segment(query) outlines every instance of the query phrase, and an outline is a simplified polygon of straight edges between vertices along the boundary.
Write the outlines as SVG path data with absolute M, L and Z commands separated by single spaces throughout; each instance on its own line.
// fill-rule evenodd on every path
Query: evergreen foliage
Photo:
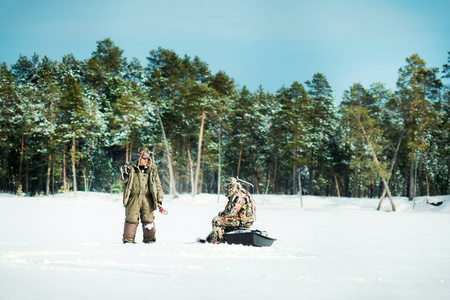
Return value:
M 301 183 L 302 194 L 371 197 L 381 197 L 387 183 L 392 196 L 438 195 L 450 193 L 450 53 L 448 63 L 443 65 L 441 79 L 437 68 L 430 68 L 416 53 L 406 59 L 406 65 L 400 68 L 396 91 L 389 90 L 379 82 L 366 87 L 356 82 L 345 91 L 338 108 L 325 74 L 317 73 L 304 83 L 295 81 L 288 87 L 282 87 L 274 94 L 265 92 L 262 87 L 253 92 L 244 87 L 237 88 L 233 79 L 221 70 L 213 75 L 207 63 L 197 57 L 181 56 L 171 50 L 160 48 L 150 51 L 145 67 L 136 58 L 129 61 L 123 56 L 124 52 L 109 39 L 99 41 L 90 59 L 78 60 L 69 53 L 59 62 L 33 55 L 30 59 L 21 55 L 11 67 L 0 63 L 0 190 L 4 192 L 20 192 L 28 195 L 49 194 L 71 190 L 118 192 L 119 165 L 132 161 L 138 147 L 146 146 L 151 150 L 166 193 L 216 193 L 224 176 L 237 176 L 252 183 L 255 193 L 297 194 Z

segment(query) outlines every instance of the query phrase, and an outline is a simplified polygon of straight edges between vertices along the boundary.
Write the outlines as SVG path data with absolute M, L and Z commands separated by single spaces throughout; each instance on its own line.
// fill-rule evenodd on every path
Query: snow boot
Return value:
M 156 230 L 154 222 L 142 222 L 143 234 L 143 242 L 146 243 L 151 243 L 156 242 L 156 236 L 155 238 L 156 232 Z
M 124 227 L 123 239 L 122 240 L 124 244 L 127 243 L 135 243 L 135 237 L 138 225 L 138 223 L 135 223 L 125 222 Z

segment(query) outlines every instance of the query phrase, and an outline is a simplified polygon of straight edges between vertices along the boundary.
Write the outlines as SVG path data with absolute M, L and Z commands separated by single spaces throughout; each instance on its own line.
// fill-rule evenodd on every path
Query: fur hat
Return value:
M 150 166 L 152 161 L 151 157 L 151 153 L 149 149 L 147 148 L 139 148 L 138 151 L 137 155 L 138 157 L 137 161 L 137 165 L 139 165 L 140 158 L 148 158 L 147 162 L 147 166 Z
M 139 157 L 148 158 L 150 159 L 151 158 L 149 149 L 147 148 L 140 148 L 138 151 L 138 155 Z

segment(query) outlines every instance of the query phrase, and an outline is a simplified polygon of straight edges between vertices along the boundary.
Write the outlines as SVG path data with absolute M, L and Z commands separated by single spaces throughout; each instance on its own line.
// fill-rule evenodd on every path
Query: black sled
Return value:
M 267 235 L 267 232 L 263 232 L 259 230 L 252 230 L 245 228 L 241 228 L 234 230 L 227 233 L 225 235 L 226 242 L 229 244 L 241 244 L 246 246 L 265 247 L 270 247 L 276 239 L 272 238 Z

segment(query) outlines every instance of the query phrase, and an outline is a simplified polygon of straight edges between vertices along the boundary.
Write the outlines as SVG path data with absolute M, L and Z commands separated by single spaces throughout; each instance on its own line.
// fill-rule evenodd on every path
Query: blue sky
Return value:
M 174 50 L 179 56 L 197 56 L 208 64 L 213 72 L 224 71 L 235 80 L 239 87 L 245 86 L 252 91 L 256 91 L 260 85 L 267 91 L 274 93 L 283 86 L 289 86 L 295 81 L 303 83 L 319 72 L 325 75 L 334 91 L 336 102 L 340 101 L 343 91 L 358 81 L 368 88 L 374 82 L 384 82 L 388 88 L 394 89 L 398 74 L 398 69 L 406 64 L 405 59 L 414 53 L 418 53 L 426 62 L 428 67 L 441 67 L 447 61 L 450 48 L 450 1 L 446 0 L 370 0 L 366 1 L 348 0 L 272 0 L 229 0 L 225 1 L 205 0 L 127 0 L 84 0 L 72 1 L 50 0 L 2 0 L 0 4 L 0 61 L 12 65 L 22 54 L 30 57 L 35 53 L 60 61 L 64 55 L 71 53 L 79 60 L 88 59 L 96 48 L 96 42 L 109 37 L 121 49 L 129 60 L 136 56 L 145 67 L 149 51 L 161 47 Z

